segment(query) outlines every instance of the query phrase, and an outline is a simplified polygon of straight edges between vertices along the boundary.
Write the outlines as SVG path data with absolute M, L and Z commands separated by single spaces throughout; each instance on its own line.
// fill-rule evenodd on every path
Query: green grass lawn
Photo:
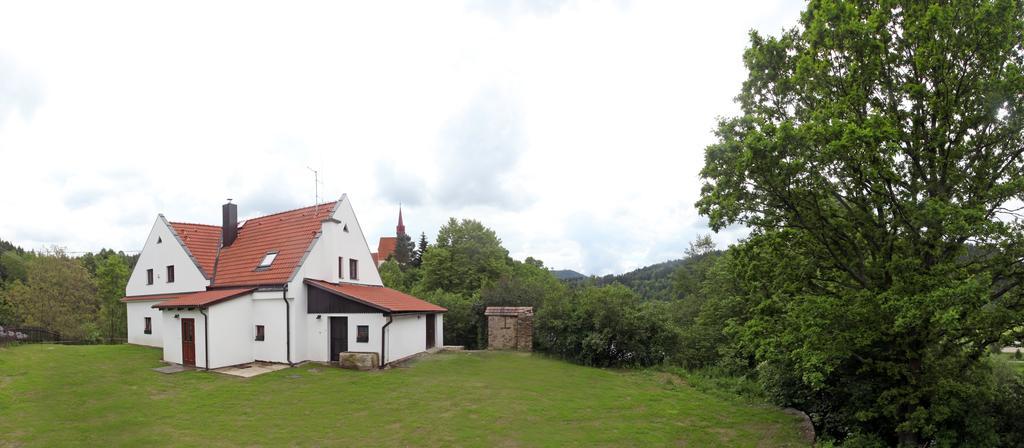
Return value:
M 775 408 L 704 394 L 661 372 L 615 371 L 583 367 L 535 355 L 508 353 L 446 353 L 426 357 L 405 368 L 373 372 L 357 372 L 313 364 L 245 379 L 198 371 L 166 375 L 150 370 L 161 365 L 159 350 L 133 346 L 86 346 L 26 345 L 0 349 L 0 446 L 136 446 L 147 445 L 238 446 L 322 445 L 447 446 L 807 446 L 799 437 L 798 419 Z
M 1020 373 L 1024 374 L 1024 360 L 1017 360 L 1012 353 L 1000 353 L 994 356 L 996 356 L 1005 360 Z M 1024 353 L 1024 350 L 1021 351 Z

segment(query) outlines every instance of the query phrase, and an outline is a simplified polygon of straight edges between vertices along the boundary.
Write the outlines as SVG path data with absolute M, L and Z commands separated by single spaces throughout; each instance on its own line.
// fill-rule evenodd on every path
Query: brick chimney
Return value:
M 231 245 L 237 237 L 237 205 L 232 203 L 230 197 L 227 203 L 222 206 L 222 214 L 223 218 L 222 223 L 222 247 L 226 247 Z

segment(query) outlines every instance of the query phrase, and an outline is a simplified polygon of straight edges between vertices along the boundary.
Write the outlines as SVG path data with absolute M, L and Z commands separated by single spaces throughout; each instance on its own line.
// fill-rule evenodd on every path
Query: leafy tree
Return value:
M 720 367 L 728 374 L 748 375 L 753 365 L 750 353 L 744 350 L 739 341 L 739 331 L 749 319 L 751 293 L 740 288 L 736 275 L 742 270 L 733 250 L 705 259 L 708 266 L 696 286 L 690 287 L 693 291 L 672 304 L 673 321 L 680 327 L 681 341 L 673 359 L 673 363 L 692 369 Z
M 467 219 L 461 221 L 451 218 L 448 223 L 441 227 L 435 245 L 431 246 L 423 255 L 422 272 L 419 289 L 430 291 L 438 289 L 468 296 L 476 295 L 482 286 L 499 278 L 510 271 L 508 252 L 502 245 L 494 231 L 485 227 L 478 221 Z
M 69 257 L 61 250 L 55 249 L 49 253 L 34 257 L 27 262 L 27 283 L 16 281 L 13 286 L 5 289 L 6 301 L 14 307 L 17 318 L 22 325 L 42 327 L 60 333 L 65 340 L 91 340 L 98 339 L 100 335 L 97 319 L 100 307 L 95 281 L 82 264 Z
M 556 300 L 546 304 L 535 314 L 535 345 L 542 350 L 581 364 L 603 367 L 651 366 L 660 363 L 667 358 L 678 343 L 678 334 L 664 310 L 664 302 L 644 301 L 625 286 L 616 284 L 602 287 L 589 286 L 579 289 L 563 300 Z
M 422 257 L 425 252 L 429 246 L 425 232 L 421 232 L 421 237 L 419 241 L 417 249 L 415 251 L 414 256 L 412 261 L 412 265 L 417 268 L 421 266 L 422 262 Z
M 403 291 L 407 290 L 408 286 L 404 284 L 404 279 L 401 269 L 396 261 L 390 259 L 382 263 L 378 268 L 378 272 L 384 285 L 389 288 Z
M 98 265 L 96 274 L 97 288 L 100 304 L 99 323 L 104 335 L 109 340 L 127 338 L 127 324 L 126 305 L 120 302 L 124 294 L 126 285 L 131 273 L 123 257 L 116 254 L 108 254 Z
M 716 230 L 738 222 L 753 228 L 755 243 L 741 256 L 753 262 L 742 276 L 762 300 L 745 326 L 745 339 L 759 360 L 762 378 L 780 392 L 779 399 L 816 405 L 815 423 L 825 435 L 842 439 L 852 434 L 892 445 L 951 444 L 987 444 L 992 441 L 966 429 L 981 382 L 963 384 L 953 379 L 984 370 L 985 347 L 1024 320 L 1021 286 L 1024 276 L 1024 227 L 1007 202 L 1024 197 L 1024 5 L 1011 0 L 933 2 L 811 0 L 797 27 L 771 38 L 751 33 L 751 46 L 743 57 L 749 73 L 738 99 L 743 115 L 721 120 L 717 129 L 718 142 L 707 148 L 699 208 Z
M 427 301 L 444 307 L 448 310 L 444 316 L 444 345 L 460 345 L 475 349 L 478 335 L 476 324 L 477 320 L 476 311 L 476 306 L 479 301 L 479 296 L 464 296 L 460 294 L 438 290 L 429 291 L 417 291 L 415 295 Z
M 417 284 L 421 276 L 419 270 L 412 267 L 403 270 L 395 260 L 388 260 L 381 265 L 378 269 L 385 286 L 408 293 L 411 293 L 413 289 Z
M 0 254 L 0 284 L 17 280 L 23 282 L 27 281 L 27 270 L 26 265 L 27 261 L 32 255 L 28 253 L 15 251 L 6 251 Z
M 687 256 L 679 267 L 672 275 L 672 285 L 676 296 L 680 299 L 676 309 L 680 324 L 687 325 L 691 323 L 699 311 L 706 298 L 702 291 L 708 273 L 722 253 L 717 248 L 709 235 L 701 235 L 691 243 L 685 252 Z

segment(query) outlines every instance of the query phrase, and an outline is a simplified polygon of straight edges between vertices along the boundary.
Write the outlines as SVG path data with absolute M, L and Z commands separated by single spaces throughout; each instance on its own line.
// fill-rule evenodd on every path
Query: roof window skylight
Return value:
M 278 254 L 277 252 L 268 252 L 263 258 L 260 263 L 257 267 L 259 269 L 269 268 L 272 264 L 276 258 Z

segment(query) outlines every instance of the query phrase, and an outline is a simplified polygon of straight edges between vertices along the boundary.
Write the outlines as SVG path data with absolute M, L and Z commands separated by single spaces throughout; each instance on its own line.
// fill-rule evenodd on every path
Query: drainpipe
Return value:
M 282 291 L 282 298 L 286 306 L 286 358 L 289 366 L 294 366 L 291 360 L 290 355 L 290 305 L 287 299 L 288 284 L 284 283 Z
M 204 308 L 199 308 L 200 313 L 204 316 L 204 344 L 205 366 L 205 370 L 209 371 L 209 335 L 208 316 L 206 313 Z
M 389 325 L 393 322 L 393 318 L 391 314 L 387 314 L 386 316 L 388 319 L 387 323 L 382 327 L 381 352 L 380 367 L 384 368 L 386 364 L 385 359 L 385 352 L 386 330 Z

